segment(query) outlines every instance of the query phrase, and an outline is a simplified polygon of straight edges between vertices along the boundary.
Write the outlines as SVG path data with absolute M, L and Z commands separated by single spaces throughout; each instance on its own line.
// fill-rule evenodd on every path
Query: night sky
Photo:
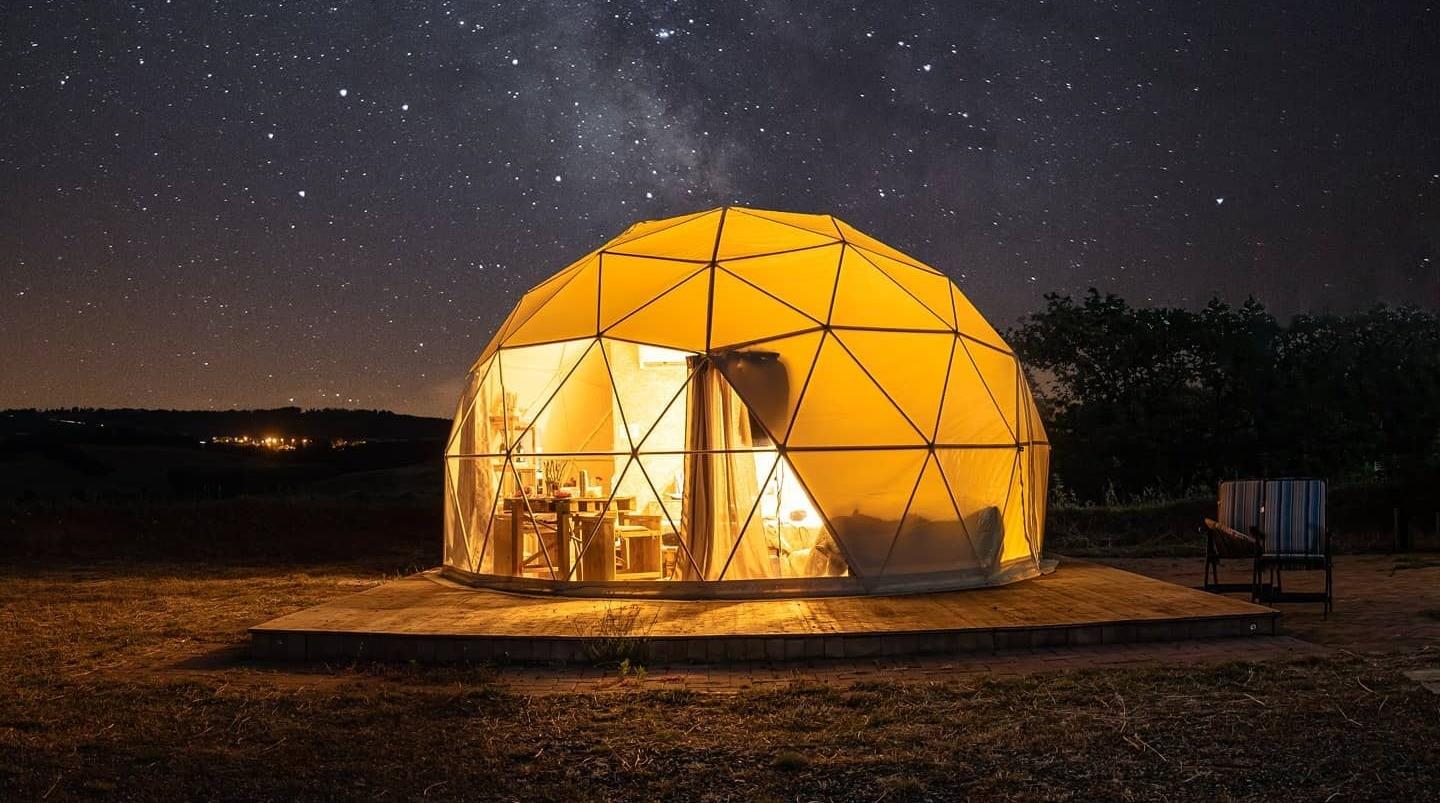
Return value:
M 538 2 L 534 3 L 4 2 L 0 19 L 0 406 L 359 407 L 449 415 L 465 371 L 524 290 L 633 223 L 728 204 L 832 214 L 948 273 L 1001 330 L 1042 305 L 1044 292 L 1081 293 L 1092 284 L 1140 303 L 1202 304 L 1214 292 L 1236 302 L 1253 293 L 1281 315 L 1403 302 L 1440 306 L 1440 10 L 1408 2 L 958 3 Z

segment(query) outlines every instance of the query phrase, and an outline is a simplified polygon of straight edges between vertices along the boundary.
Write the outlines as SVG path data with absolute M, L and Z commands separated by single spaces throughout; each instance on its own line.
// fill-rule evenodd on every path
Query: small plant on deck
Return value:
M 597 622 L 578 627 L 586 656 L 593 662 L 599 664 L 615 663 L 622 668 L 622 676 L 634 671 L 647 658 L 649 635 L 659 614 L 651 614 L 647 620 L 644 616 L 644 609 L 638 605 L 616 606 L 608 603 Z

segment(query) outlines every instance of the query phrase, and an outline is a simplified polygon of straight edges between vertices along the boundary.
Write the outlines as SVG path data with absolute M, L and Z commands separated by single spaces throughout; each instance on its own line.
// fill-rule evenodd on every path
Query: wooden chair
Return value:
M 1249 591 L 1253 602 L 1322 602 L 1326 618 L 1333 607 L 1333 564 L 1330 533 L 1326 525 L 1326 481 L 1309 477 L 1266 480 L 1243 480 L 1220 483 L 1218 519 L 1206 519 L 1207 550 L 1204 590 L 1215 592 Z M 1284 571 L 1318 569 L 1325 571 L 1324 590 L 1316 592 L 1286 592 L 1283 588 Z M 1219 564 L 1223 559 L 1242 559 L 1251 562 L 1251 583 L 1219 583 Z
M 1330 532 L 1327 525 L 1327 489 L 1324 479 L 1297 479 L 1270 480 L 1265 483 L 1265 502 L 1260 530 L 1264 537 L 1265 548 L 1259 562 L 1259 572 L 1269 572 L 1269 582 L 1261 587 L 1261 602 L 1319 602 L 1323 604 L 1325 617 L 1333 608 L 1333 559 Z M 1323 591 L 1297 592 L 1283 590 L 1283 577 L 1286 570 L 1322 570 L 1325 574 Z
M 1204 519 L 1207 538 L 1205 571 L 1203 589 L 1215 593 L 1246 591 L 1251 593 L 1252 601 L 1258 601 L 1260 570 L 1259 560 L 1263 553 L 1263 536 L 1259 531 L 1264 494 L 1264 480 L 1241 480 L 1220 483 L 1217 519 Z M 1250 562 L 1252 573 L 1251 583 L 1220 583 L 1219 578 L 1220 562 L 1226 559 L 1238 559 Z

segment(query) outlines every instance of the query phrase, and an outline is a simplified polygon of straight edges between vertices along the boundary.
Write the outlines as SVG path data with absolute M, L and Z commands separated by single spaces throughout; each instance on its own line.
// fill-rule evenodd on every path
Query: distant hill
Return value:
M 165 439 L 203 440 L 219 436 L 284 437 L 303 437 L 315 440 L 440 440 L 446 438 L 451 422 L 445 419 L 398 414 L 379 410 L 309 409 L 289 407 L 272 409 L 205 411 L 77 408 L 41 410 L 21 409 L 0 411 L 0 439 L 21 436 L 58 436 L 69 442 L 108 442 Z
M 426 498 L 437 495 L 443 486 L 443 445 L 450 421 L 376 411 L 287 408 L 245 411 L 184 411 L 82 408 L 78 409 L 0 411 L 0 504 L 226 498 L 240 495 L 367 498 Z M 288 451 L 237 447 L 214 439 L 239 436 L 308 439 L 308 445 Z

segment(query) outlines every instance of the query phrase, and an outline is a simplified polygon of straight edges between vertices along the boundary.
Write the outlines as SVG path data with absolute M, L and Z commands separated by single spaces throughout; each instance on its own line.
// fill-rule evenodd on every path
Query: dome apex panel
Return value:
M 721 209 L 690 216 L 669 225 L 656 225 L 639 234 L 606 245 L 603 252 L 645 256 L 701 263 L 710 261 L 714 255 L 718 230 L 722 215 Z M 658 221 L 663 224 L 668 221 Z
M 799 250 L 834 244 L 838 239 L 834 236 L 828 236 L 803 228 L 749 214 L 742 208 L 731 208 L 723 221 L 716 259 L 721 261 L 735 258 Z

